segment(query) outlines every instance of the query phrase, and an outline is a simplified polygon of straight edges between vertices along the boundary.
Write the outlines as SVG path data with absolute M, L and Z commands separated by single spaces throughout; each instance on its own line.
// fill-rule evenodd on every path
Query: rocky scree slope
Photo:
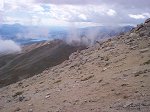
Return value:
M 40 74 L 0 89 L 0 111 L 3 112 L 149 112 L 150 110 L 150 48 L 150 18 L 144 24 L 139 25 L 130 32 L 116 37 L 108 40 L 104 42 L 99 42 L 95 45 L 85 50 L 79 51 L 72 54 L 69 59 L 61 64 L 46 70 Z

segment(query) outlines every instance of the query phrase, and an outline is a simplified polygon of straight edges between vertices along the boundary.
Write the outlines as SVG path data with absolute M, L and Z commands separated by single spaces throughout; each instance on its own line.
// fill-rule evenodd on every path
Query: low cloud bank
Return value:
M 4 40 L 0 39 L 0 52 L 1 56 L 3 54 L 8 54 L 17 53 L 21 52 L 21 48 L 18 44 L 11 40 Z
M 80 44 L 88 46 L 89 45 L 93 45 L 95 41 L 96 41 L 99 34 L 99 28 L 94 28 L 94 30 L 90 29 L 89 29 L 85 31 L 81 31 L 73 27 L 71 29 L 70 27 L 69 33 L 66 39 L 65 40 L 68 44 L 72 44 L 79 45 L 77 44 L 82 45 Z
M 121 33 L 125 33 L 129 31 L 134 27 L 130 26 L 121 26 L 117 27 L 113 26 L 102 26 L 94 27 L 90 27 L 79 29 L 74 26 L 73 26 L 69 28 L 67 38 L 66 36 L 65 40 L 68 44 L 81 45 L 81 44 L 84 45 L 88 46 L 92 45 L 97 41 L 101 41 L 105 40 L 114 36 L 120 35 Z

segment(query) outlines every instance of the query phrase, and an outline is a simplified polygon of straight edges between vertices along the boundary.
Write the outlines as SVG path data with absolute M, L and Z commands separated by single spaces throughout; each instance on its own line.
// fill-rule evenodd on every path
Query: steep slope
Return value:
M 0 106 L 1 112 L 9 112 L 14 111 L 27 112 L 150 112 L 150 87 L 149 83 L 150 79 L 150 18 L 145 23 L 140 25 L 134 29 L 130 32 L 120 36 L 115 37 L 104 42 L 100 42 L 95 45 L 94 46 L 80 52 L 79 51 L 72 54 L 69 58 L 69 60 L 67 60 L 61 64 L 46 70 L 42 73 L 38 75 L 23 81 L 8 86 L 0 89 Z
M 24 48 L 24 52 L 22 54 L 16 55 L 15 54 L 15 58 L 14 58 L 8 62 L 0 68 L 0 87 L 16 82 L 25 78 L 27 78 L 40 73 L 44 70 L 49 67 L 55 66 L 61 63 L 65 60 L 69 58 L 69 56 L 71 53 L 84 48 L 84 46 L 71 46 L 60 40 L 54 40 L 54 41 L 39 43 L 33 45 L 27 46 Z M 5 56 L 1 57 L 5 59 L 9 59 Z M 7 57 L 9 57 L 8 55 Z

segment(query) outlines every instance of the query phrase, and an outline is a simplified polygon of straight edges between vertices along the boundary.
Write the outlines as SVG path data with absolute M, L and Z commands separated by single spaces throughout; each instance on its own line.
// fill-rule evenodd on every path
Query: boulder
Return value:
M 149 18 L 144 22 L 146 23 L 150 23 L 150 18 Z
M 141 25 L 137 25 L 137 29 L 136 27 L 135 31 L 139 31 L 140 29 L 144 28 L 144 24 L 139 24 Z

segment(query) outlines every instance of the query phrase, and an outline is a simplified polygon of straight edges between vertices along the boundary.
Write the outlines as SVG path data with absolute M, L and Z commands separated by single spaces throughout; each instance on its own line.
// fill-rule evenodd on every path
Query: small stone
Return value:
M 28 87 L 30 85 L 26 85 L 23 87 Z
M 97 82 L 100 83 L 104 80 L 102 79 L 101 79 Z
M 144 48 L 146 49 L 141 49 L 140 52 L 141 53 L 147 52 L 149 49 L 150 48 Z
M 139 74 L 135 74 L 134 77 L 136 77 L 141 76 Z
M 24 96 L 20 96 L 19 99 L 20 102 L 22 102 L 25 97 Z
M 125 105 L 123 107 L 125 108 L 131 105 L 132 104 L 134 104 L 132 102 L 128 101 L 127 101 Z
M 102 72 L 103 72 L 109 68 L 104 67 L 106 68 L 103 68 Z
M 33 104 L 28 104 L 29 106 L 33 106 Z
M 26 97 L 24 101 L 28 101 L 31 100 L 31 97 L 27 97 L 27 99 Z
M 122 93 L 118 92 L 115 92 L 116 95 L 120 95 Z
M 40 92 L 39 91 L 39 90 L 35 90 L 35 94 Z
M 67 100 L 62 101 L 65 102 L 67 102 Z
M 24 83 L 20 82 L 19 81 L 18 86 L 22 86 L 23 84 Z
M 45 83 L 43 81 L 38 84 L 40 84 Z
M 105 86 L 111 83 L 107 82 L 105 83 L 103 83 L 102 86 Z
M 143 75 L 143 77 L 148 77 L 148 75 Z
M 132 46 L 128 49 L 132 50 L 135 50 L 138 46 L 136 44 L 135 46 Z
M 11 100 L 7 100 L 7 103 L 11 102 Z
M 14 111 L 15 112 L 20 111 L 21 110 L 18 106 Z
M 14 97 L 16 97 L 23 94 L 23 91 L 18 91 L 20 92 L 16 92 L 13 96 Z
M 111 89 L 111 91 L 115 91 L 115 89 Z
M 33 109 L 29 109 L 28 112 L 33 112 Z
M 127 77 L 129 75 L 127 74 L 123 74 L 123 77 Z
M 45 97 L 46 99 L 50 97 L 50 95 L 46 95 Z
M 129 95 L 122 96 L 124 97 L 122 98 L 126 99 L 130 97 Z
M 127 84 L 122 84 L 121 86 L 123 87 L 129 85 Z
M 84 100 L 84 102 L 87 102 L 87 100 Z

